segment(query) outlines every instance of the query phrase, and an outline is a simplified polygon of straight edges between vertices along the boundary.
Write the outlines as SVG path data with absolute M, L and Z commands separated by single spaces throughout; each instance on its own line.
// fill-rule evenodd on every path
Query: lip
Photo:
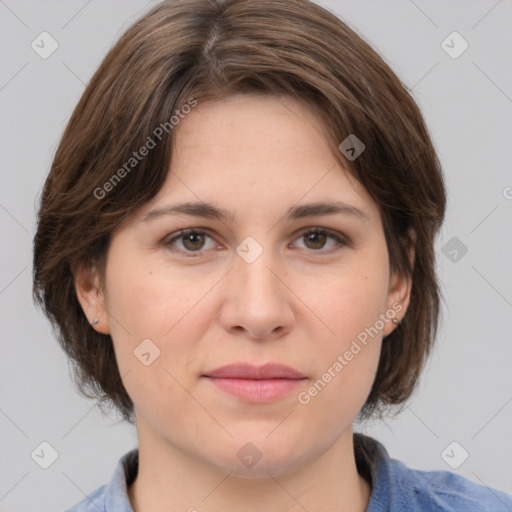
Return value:
M 290 367 L 276 363 L 269 363 L 262 366 L 256 366 L 244 363 L 237 363 L 218 368 L 201 376 L 223 391 L 247 402 L 256 403 L 268 403 L 282 398 L 298 387 L 306 378 L 302 373 Z
M 300 379 L 305 378 L 305 375 L 290 367 L 277 363 L 268 363 L 261 366 L 257 366 L 245 363 L 236 363 L 220 367 L 212 371 L 209 371 L 204 375 L 208 377 L 221 378 L 244 379 L 262 380 L 267 379 Z

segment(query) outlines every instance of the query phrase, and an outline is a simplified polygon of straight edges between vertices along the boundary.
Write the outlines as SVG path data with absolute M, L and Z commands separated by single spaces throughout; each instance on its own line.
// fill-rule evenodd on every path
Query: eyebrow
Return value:
M 203 218 L 219 220 L 223 222 L 233 222 L 236 216 L 235 213 L 225 209 L 217 207 L 212 204 L 203 202 L 188 202 L 177 204 L 151 210 L 143 219 L 144 222 L 163 216 L 172 215 L 186 215 Z M 354 217 L 365 222 L 370 222 L 369 216 L 366 212 L 355 206 L 342 201 L 329 201 L 325 202 L 313 202 L 290 207 L 285 214 L 285 218 L 289 220 L 295 220 L 315 216 L 340 214 Z

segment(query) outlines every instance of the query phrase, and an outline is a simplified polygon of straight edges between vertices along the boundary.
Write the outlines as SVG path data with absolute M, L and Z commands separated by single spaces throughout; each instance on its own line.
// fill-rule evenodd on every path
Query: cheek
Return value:
M 388 281 L 386 268 L 379 262 L 369 263 L 363 266 L 347 268 L 321 285 L 321 292 L 316 294 L 316 301 L 315 310 L 320 312 L 321 317 L 325 318 L 325 322 L 335 334 L 332 336 L 334 344 L 338 348 L 356 336 L 365 329 L 374 326 L 380 314 L 384 312 L 386 306 Z
M 315 371 L 309 386 L 298 398 L 301 407 L 323 424 L 322 428 L 329 432 L 338 433 L 340 428 L 352 422 L 366 400 L 374 380 L 379 361 L 382 341 L 381 329 L 375 328 L 385 302 L 385 287 L 381 282 L 370 287 L 372 280 L 367 274 L 339 280 L 325 288 L 321 301 L 317 305 L 321 317 L 330 330 L 314 345 L 315 360 L 314 367 Z
M 195 371 L 190 362 L 194 349 L 194 344 L 202 327 L 197 323 L 195 304 L 205 291 L 187 285 L 187 280 L 155 268 L 148 270 L 148 266 L 130 264 L 126 261 L 110 271 L 108 285 L 110 285 L 109 302 L 110 323 L 118 367 L 126 390 L 140 413 L 147 418 L 166 418 L 175 407 L 182 409 L 189 407 L 190 397 L 182 386 L 188 387 L 187 377 Z
M 144 264 L 126 259 L 110 269 L 107 285 L 110 289 L 108 307 L 111 314 L 110 325 L 118 364 L 122 375 L 131 372 L 126 383 L 128 393 L 135 399 L 158 395 L 162 391 L 164 395 L 179 392 L 179 387 L 168 372 L 172 374 L 185 385 L 189 376 L 197 372 L 195 356 L 198 341 L 204 337 L 209 325 L 213 322 L 213 310 L 210 305 L 208 292 L 215 283 L 215 279 L 197 278 L 157 265 Z M 151 363 L 147 367 L 136 356 L 148 353 Z
M 111 271 L 107 285 L 110 289 L 108 305 L 109 312 L 132 333 L 137 337 L 153 337 L 160 340 L 168 335 L 195 306 L 208 289 L 208 284 L 201 281 L 197 283 L 191 282 L 190 278 L 178 272 L 159 267 L 128 261 L 124 262 Z M 114 320 L 113 328 L 117 330 Z
M 387 293 L 387 269 L 379 259 L 372 262 L 340 272 L 321 285 L 321 293 L 315 293 L 315 303 L 311 309 L 319 312 L 319 316 L 328 328 L 322 342 L 315 344 L 316 361 L 315 368 L 316 372 L 315 379 L 308 395 L 311 400 L 312 410 L 317 410 L 320 415 L 322 408 L 328 407 L 335 415 L 356 414 L 364 402 L 371 388 L 379 361 L 382 339 L 382 325 L 381 314 L 385 312 Z

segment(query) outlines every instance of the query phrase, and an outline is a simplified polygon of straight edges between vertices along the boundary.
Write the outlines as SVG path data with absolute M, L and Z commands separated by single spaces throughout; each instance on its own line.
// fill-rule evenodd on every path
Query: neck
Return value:
M 319 509 L 336 512 L 365 512 L 370 498 L 371 488 L 368 482 L 358 474 L 354 456 L 352 428 L 347 429 L 336 442 L 313 460 L 299 462 L 293 470 L 277 476 L 278 471 L 265 471 L 266 477 L 252 478 L 237 475 L 232 471 L 215 466 L 170 444 L 160 437 L 148 435 L 144 425 L 138 424 L 139 446 L 139 468 L 137 478 L 127 491 L 134 512 L 149 510 L 156 512 L 219 512 L 231 509 L 240 512 L 266 512 L 271 509 L 286 512 L 300 512 Z

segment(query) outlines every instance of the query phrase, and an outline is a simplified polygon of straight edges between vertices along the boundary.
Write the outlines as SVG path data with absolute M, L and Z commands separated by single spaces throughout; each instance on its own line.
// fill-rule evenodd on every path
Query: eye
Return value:
M 166 238 L 163 243 L 174 252 L 179 252 L 183 253 L 188 257 L 192 257 L 201 256 L 202 252 L 216 247 L 214 239 L 206 232 L 202 230 L 190 228 L 178 232 Z M 306 249 L 310 249 L 316 252 L 333 252 L 324 248 L 324 247 L 329 238 L 335 242 L 331 247 L 338 245 L 344 246 L 348 245 L 347 240 L 342 236 L 334 232 L 332 232 L 324 228 L 319 227 L 317 228 L 310 228 L 306 231 L 302 232 L 298 239 L 304 239 L 306 243 Z M 207 238 L 212 241 L 209 247 L 206 243 Z
M 187 253 L 191 256 L 196 256 L 189 253 L 200 253 L 204 250 L 215 247 L 214 243 L 212 247 L 204 247 L 206 238 L 213 240 L 213 238 L 204 231 L 193 229 L 185 229 L 169 237 L 164 241 L 164 245 L 174 251 L 172 247 L 177 240 L 182 246 L 182 248 L 178 248 L 175 252 Z
M 311 249 L 317 252 L 333 252 L 331 251 L 325 251 L 324 246 L 327 240 L 330 238 L 338 243 L 333 246 L 340 245 L 345 246 L 349 244 L 342 236 L 334 232 L 332 232 L 324 228 L 311 228 L 299 235 L 299 239 L 304 239 L 306 243 L 306 248 Z

